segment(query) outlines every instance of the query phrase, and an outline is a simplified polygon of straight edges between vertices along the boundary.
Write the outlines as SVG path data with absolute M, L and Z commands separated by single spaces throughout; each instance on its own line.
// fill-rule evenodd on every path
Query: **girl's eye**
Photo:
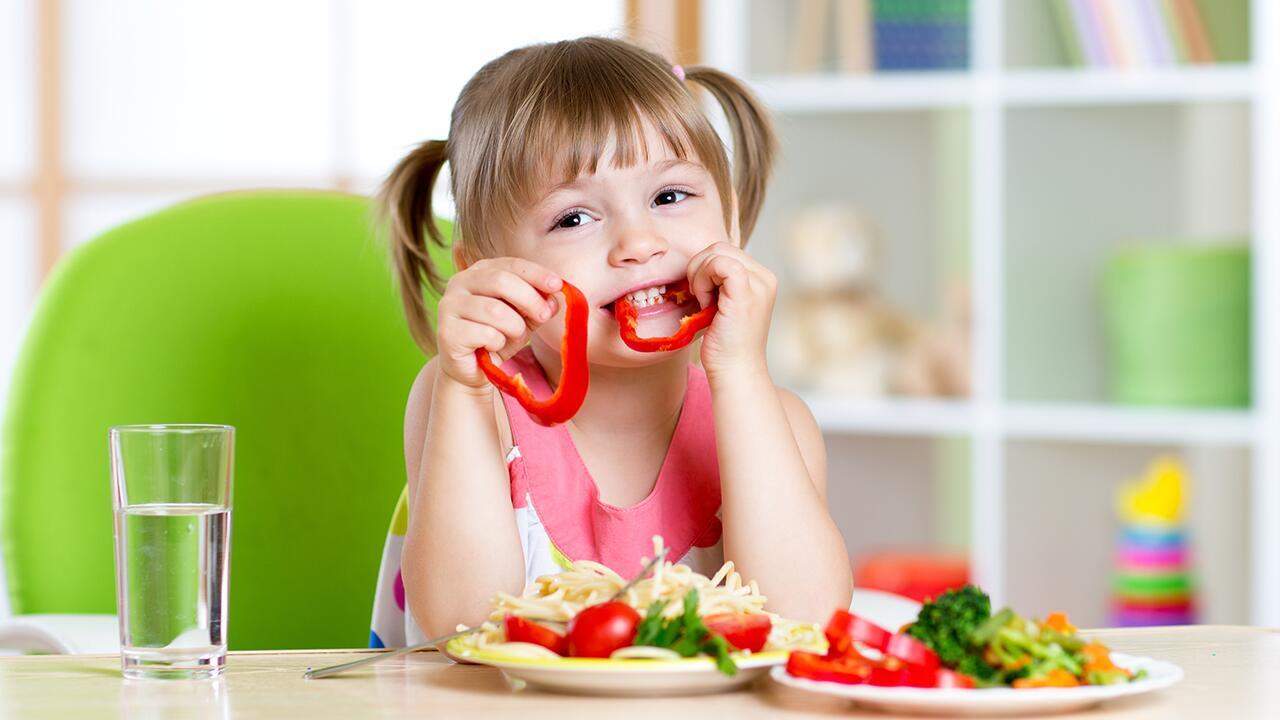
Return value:
M 660 192 L 656 197 L 654 201 L 655 205 L 675 204 L 681 201 L 685 198 L 689 196 L 689 193 L 680 190 L 671 189 Z
M 554 228 L 559 229 L 563 228 L 566 229 L 574 228 L 595 222 L 587 213 L 579 210 L 574 210 L 558 218 L 554 224 Z

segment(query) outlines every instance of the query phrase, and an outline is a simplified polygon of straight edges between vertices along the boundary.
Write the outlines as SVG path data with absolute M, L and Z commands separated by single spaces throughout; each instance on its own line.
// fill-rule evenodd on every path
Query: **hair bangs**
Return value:
M 520 213 L 553 189 L 586 174 L 595 174 L 606 160 L 617 169 L 648 162 L 657 152 L 646 143 L 646 130 L 651 127 L 678 159 L 700 163 L 710 171 L 720 193 L 728 228 L 732 210 L 732 185 L 722 143 L 694 98 L 667 68 L 638 58 L 631 62 L 611 57 L 613 68 L 601 58 L 576 58 L 569 52 L 558 57 L 518 106 L 514 108 L 489 167 L 489 218 L 509 228 L 519 221 Z

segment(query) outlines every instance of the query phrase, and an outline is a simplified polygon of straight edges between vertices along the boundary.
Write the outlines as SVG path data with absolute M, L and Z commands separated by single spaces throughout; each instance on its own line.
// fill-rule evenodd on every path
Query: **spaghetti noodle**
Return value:
M 586 607 L 609 601 L 628 581 L 608 567 L 596 562 L 581 560 L 573 563 L 571 569 L 552 575 L 541 576 L 525 588 L 520 597 L 501 592 L 492 599 L 493 611 L 477 632 L 463 638 L 463 646 L 479 651 L 494 651 L 521 657 L 554 658 L 559 656 L 547 649 L 525 643 L 506 643 L 502 623 L 507 614 L 523 617 L 563 632 L 571 619 Z M 643 615 L 650 605 L 666 601 L 663 617 L 671 618 L 682 614 L 682 599 L 692 590 L 698 590 L 698 614 L 703 617 L 725 613 L 767 614 L 773 620 L 773 627 L 766 650 L 819 645 L 823 643 L 822 633 L 816 626 L 788 621 L 764 610 L 766 599 L 754 581 L 745 583 L 731 560 L 725 563 L 710 579 L 685 565 L 665 561 L 656 565 L 651 575 L 639 581 L 618 599 L 630 605 Z M 660 659 L 668 655 L 624 648 L 617 657 Z M 654 536 L 654 555 L 662 550 L 662 537 Z

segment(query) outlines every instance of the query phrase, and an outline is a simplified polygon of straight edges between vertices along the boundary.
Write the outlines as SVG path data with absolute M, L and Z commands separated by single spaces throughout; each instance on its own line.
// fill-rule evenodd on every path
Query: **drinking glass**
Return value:
M 122 671 L 125 678 L 210 678 L 220 675 L 225 664 L 234 428 L 224 425 L 130 425 L 110 428 L 110 449 L 114 512 L 116 569 Z

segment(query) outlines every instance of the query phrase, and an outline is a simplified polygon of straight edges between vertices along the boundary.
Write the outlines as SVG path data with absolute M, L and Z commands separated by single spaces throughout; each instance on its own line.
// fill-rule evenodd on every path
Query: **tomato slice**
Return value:
M 885 654 L 890 657 L 899 659 L 908 666 L 923 668 L 929 670 L 936 670 L 940 664 L 938 656 L 925 644 L 913 637 L 904 633 L 897 633 L 890 638 L 884 650 Z
M 535 622 L 518 616 L 508 614 L 503 622 L 507 641 L 512 642 L 523 642 L 541 646 L 561 655 L 565 655 L 565 637 L 550 628 L 546 627 Z
M 853 647 L 851 643 L 856 642 L 883 652 L 891 637 L 891 633 L 876 624 L 842 609 L 838 609 L 833 614 L 826 628 L 825 633 L 829 643 L 829 655 L 841 655 L 846 653 Z
M 760 652 L 767 642 L 772 628 L 770 616 L 758 613 L 723 613 L 706 617 L 702 620 L 709 630 L 722 636 L 734 649 Z
M 567 648 L 569 656 L 607 658 L 619 648 L 632 646 L 641 617 L 635 609 L 623 602 L 608 602 L 583 608 L 568 624 Z
M 874 670 L 874 663 L 859 654 L 845 656 L 834 658 L 801 651 L 795 651 L 790 654 L 786 667 L 787 672 L 793 676 L 810 680 L 832 682 L 851 685 L 861 684 L 865 682 Z

